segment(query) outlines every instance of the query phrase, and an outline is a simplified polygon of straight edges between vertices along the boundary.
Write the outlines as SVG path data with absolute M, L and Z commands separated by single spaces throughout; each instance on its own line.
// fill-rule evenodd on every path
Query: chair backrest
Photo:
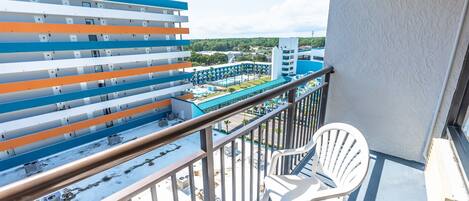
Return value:
M 350 125 L 342 123 L 331 123 L 322 127 L 313 135 L 313 139 L 310 146 L 315 146 L 315 157 L 313 161 L 313 169 L 322 174 L 330 178 L 335 184 L 337 188 L 343 188 L 344 191 L 351 192 L 360 186 L 364 179 L 367 173 L 369 164 L 369 149 L 366 140 L 360 131 L 354 127 Z

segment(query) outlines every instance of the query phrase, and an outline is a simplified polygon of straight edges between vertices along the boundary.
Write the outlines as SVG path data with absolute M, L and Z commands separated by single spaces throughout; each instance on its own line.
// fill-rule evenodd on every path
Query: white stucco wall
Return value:
M 452 99 L 457 85 L 464 61 L 467 52 L 469 47 L 469 13 L 468 9 L 469 5 L 469 0 L 465 0 L 467 1 L 465 6 L 466 12 L 461 17 L 461 19 L 464 19 L 461 25 L 460 30 L 459 37 L 455 39 L 455 46 L 452 60 L 450 60 L 450 68 L 447 73 L 447 79 L 445 87 L 442 91 L 441 102 L 436 113 L 435 119 L 435 123 L 432 132 L 432 137 L 439 137 L 442 135 L 447 118 Z M 469 124 L 465 124 L 465 129 L 468 130 Z M 468 119 L 468 117 L 465 118 Z
M 192 118 L 192 114 L 193 114 L 191 103 L 188 102 L 184 100 L 182 100 L 175 98 L 171 98 L 171 111 L 174 113 L 178 114 L 178 117 L 184 120 L 188 120 Z
M 331 0 L 326 44 L 325 59 L 326 65 L 333 65 L 337 71 L 332 77 L 326 117 L 326 122 L 345 122 L 354 125 L 364 133 L 371 149 L 403 158 L 423 162 L 426 143 L 432 129 L 432 123 L 438 107 L 439 98 L 450 62 L 464 4 L 463 0 L 395 0 L 391 1 L 357 0 L 344 1 L 340 0 Z
M 272 65 L 271 76 L 271 80 L 275 80 L 279 78 L 281 76 L 282 70 L 282 55 L 281 51 L 278 47 L 274 47 L 272 50 Z

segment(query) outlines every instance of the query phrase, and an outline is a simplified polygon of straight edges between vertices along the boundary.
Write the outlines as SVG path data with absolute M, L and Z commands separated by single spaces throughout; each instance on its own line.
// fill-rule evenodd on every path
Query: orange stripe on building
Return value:
M 172 64 L 132 69 L 98 73 L 77 75 L 75 76 L 69 76 L 54 78 L 34 80 L 16 82 L 6 83 L 0 84 L 0 94 L 23 91 L 44 88 L 71 84 L 75 84 L 85 82 L 101 80 L 113 78 L 124 77 L 156 72 L 161 72 L 186 68 L 193 65 L 189 62 L 184 62 L 182 63 Z
M 167 99 L 162 101 L 156 102 L 133 108 L 123 111 L 102 116 L 96 118 L 78 122 L 74 123 L 64 126 L 35 133 L 1 142 L 0 143 L 0 151 L 2 151 L 30 144 L 43 140 L 54 137 L 59 136 L 64 134 L 88 128 L 97 125 L 102 124 L 114 120 L 122 118 L 131 116 L 136 114 L 145 112 L 153 109 L 165 107 L 170 105 L 172 100 Z M 178 97 L 182 99 L 189 99 L 193 98 L 193 94 L 188 94 Z
M 71 24 L 51 24 L 39 23 L 17 22 L 0 22 L 0 32 L 9 33 L 7 32 L 18 33 L 59 33 L 66 34 L 70 33 L 85 34 L 188 34 L 190 29 L 186 28 L 172 28 L 154 27 L 132 26 L 97 25 Z

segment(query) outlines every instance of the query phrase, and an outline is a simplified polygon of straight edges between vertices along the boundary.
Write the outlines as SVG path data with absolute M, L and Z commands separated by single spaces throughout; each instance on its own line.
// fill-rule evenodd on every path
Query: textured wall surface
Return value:
M 327 36 L 325 57 L 326 65 L 333 65 L 336 69 L 336 73 L 332 77 L 331 86 L 326 118 L 327 122 L 343 122 L 350 123 L 360 129 L 366 137 L 371 149 L 403 158 L 422 162 L 427 139 L 430 135 L 433 119 L 438 107 L 438 102 L 448 68 L 458 28 L 464 0 L 400 0 L 388 1 L 354 0 L 349 1 L 331 0 Z
M 454 56 L 451 62 L 451 67 L 449 70 L 447 83 L 442 95 L 441 105 L 440 106 L 435 120 L 436 122 L 432 134 L 433 137 L 438 137 L 442 135 L 447 118 L 454 92 L 456 88 L 457 84 L 462 68 L 465 56 L 468 50 L 469 46 L 469 13 L 466 9 L 466 13 L 464 15 L 464 22 L 461 27 L 460 34 L 459 38 L 457 38 L 457 45 L 454 51 Z M 466 131 L 469 127 L 469 120 L 466 124 Z M 467 113 L 466 120 L 469 116 Z M 466 5 L 467 10 L 468 5 Z

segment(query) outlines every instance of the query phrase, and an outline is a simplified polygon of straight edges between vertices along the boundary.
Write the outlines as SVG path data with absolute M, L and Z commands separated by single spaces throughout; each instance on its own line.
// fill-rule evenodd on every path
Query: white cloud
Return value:
M 203 15 L 191 16 L 189 26 L 191 30 L 190 38 L 216 38 L 239 37 L 267 37 L 271 36 L 275 37 L 284 36 L 310 36 L 313 30 L 316 36 L 321 35 L 325 35 L 326 29 L 329 5 L 329 0 L 285 0 L 276 4 L 268 5 L 263 6 L 266 9 L 258 9 L 258 12 L 237 15 L 230 12 L 223 15 L 210 16 L 211 12 L 208 10 Z

